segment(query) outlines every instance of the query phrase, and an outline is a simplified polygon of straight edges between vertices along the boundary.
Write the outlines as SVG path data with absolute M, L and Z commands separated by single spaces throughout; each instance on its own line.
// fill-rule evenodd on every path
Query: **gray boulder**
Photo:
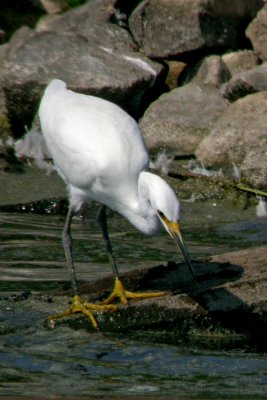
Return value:
M 226 53 L 222 55 L 222 59 L 224 63 L 228 69 L 231 75 L 232 76 L 233 76 L 238 73 L 251 69 L 257 66 L 260 62 L 254 50 L 238 50 L 240 51 Z
M 210 132 L 213 125 L 223 111 L 227 108 L 227 104 L 221 96 L 218 89 L 208 85 L 201 85 L 191 83 L 182 87 L 175 89 L 168 93 L 162 95 L 159 99 L 152 103 L 145 113 L 140 123 L 147 144 L 150 149 L 157 149 L 162 148 L 170 150 L 175 153 L 192 154 L 198 145 Z
M 221 115 L 215 124 L 210 135 L 205 138 L 200 144 L 196 150 L 196 156 L 199 161 L 203 162 L 206 166 L 224 165 L 235 163 L 238 165 L 242 164 L 249 151 L 259 152 L 263 150 L 267 150 L 267 137 L 266 133 L 267 119 L 267 91 L 249 95 L 236 101 L 229 106 Z
M 129 19 L 129 27 L 137 43 L 147 56 L 154 58 L 166 58 L 174 56 L 188 55 L 189 52 L 197 51 L 215 48 L 239 48 L 240 43 L 245 39 L 244 31 L 247 25 L 255 16 L 259 10 L 264 4 L 263 0 L 230 0 L 226 1 L 216 0 L 209 0 L 205 1 L 199 0 L 145 0 L 140 3 L 138 7 L 134 10 Z
M 266 47 L 267 39 L 267 3 L 258 14 L 256 18 L 250 23 L 246 31 L 246 35 L 250 40 L 252 43 L 254 49 L 261 60 L 266 61 L 267 61 L 267 45 Z
M 232 102 L 236 100 L 241 97 L 243 97 L 249 94 L 267 90 L 267 62 L 254 68 L 237 74 L 231 79 L 223 85 L 222 89 L 222 95 L 228 100 Z
M 228 69 L 225 63 L 223 61 L 221 56 L 212 55 L 205 58 L 201 63 L 197 71 L 193 81 L 202 84 L 208 84 L 216 87 L 220 87 L 222 83 L 228 81 L 231 77 L 230 71 Z
M 82 35 L 93 45 L 97 46 L 102 46 L 114 51 L 133 51 L 136 46 L 131 36 L 126 29 L 122 29 L 119 25 L 111 22 L 114 18 L 123 18 L 124 16 L 119 14 L 119 12 L 116 8 L 117 0 L 96 0 L 88 2 L 82 6 L 70 10 L 60 15 L 44 16 L 46 17 L 41 18 L 36 27 L 37 32 L 46 31 L 64 32 Z
M 67 82 L 69 88 L 81 92 L 99 96 L 115 102 L 133 114 L 138 113 L 144 94 L 155 85 L 159 76 L 163 70 L 163 66 L 150 60 L 133 50 L 131 37 L 126 30 L 107 22 L 99 22 L 101 18 L 105 20 L 112 9 L 111 5 L 114 1 L 98 0 L 78 9 L 67 11 L 67 17 L 56 17 L 58 28 L 62 25 L 59 21 L 65 18 L 68 22 L 64 29 L 56 29 L 51 26 L 37 32 L 26 28 L 17 31 L 5 51 L 0 68 L 1 83 L 7 99 L 7 104 L 13 127 L 16 136 L 20 136 L 24 130 L 24 125 L 30 125 L 39 103 L 40 97 L 45 87 L 51 79 L 58 78 Z M 94 8 L 89 6 L 97 4 L 103 6 L 96 9 L 95 26 L 93 15 Z M 99 15 L 100 10 L 107 8 L 105 16 Z M 78 26 L 80 31 L 76 33 L 72 26 Z M 90 10 L 90 25 L 87 17 Z

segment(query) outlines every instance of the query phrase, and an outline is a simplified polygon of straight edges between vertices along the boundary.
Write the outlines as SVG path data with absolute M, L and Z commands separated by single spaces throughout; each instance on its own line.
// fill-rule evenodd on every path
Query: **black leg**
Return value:
M 62 235 L 62 241 L 67 263 L 69 270 L 71 281 L 73 293 L 73 295 L 79 294 L 78 293 L 75 270 L 73 262 L 72 251 L 72 247 L 71 226 L 72 218 L 74 214 L 74 213 L 71 207 L 69 207 L 68 213 L 67 215 L 65 224 Z
M 106 214 L 106 207 L 103 205 L 101 206 L 97 216 L 97 220 L 101 229 L 104 241 L 108 255 L 112 268 L 113 272 L 115 278 L 119 278 L 118 270 L 115 258 L 112 251 L 112 248 L 108 233 L 107 221 Z

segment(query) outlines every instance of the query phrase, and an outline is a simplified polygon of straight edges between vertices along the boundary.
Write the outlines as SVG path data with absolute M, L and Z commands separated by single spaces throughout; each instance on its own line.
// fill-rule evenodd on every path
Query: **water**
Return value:
M 60 216 L 46 216 L 27 214 L 0 213 L 0 350 L 0 397 L 17 396 L 54 398 L 62 396 L 71 398 L 101 396 L 109 398 L 113 396 L 153 397 L 200 398 L 221 398 L 256 399 L 267 398 L 267 355 L 256 347 L 231 338 L 228 342 L 217 338 L 196 339 L 188 342 L 173 336 L 170 331 L 165 334 L 154 332 L 117 333 L 89 332 L 64 326 L 51 330 L 43 323 L 47 316 L 47 309 L 35 305 L 26 307 L 27 300 L 19 301 L 13 293 L 20 294 L 27 290 L 42 292 L 65 285 L 69 281 L 60 239 L 64 218 Z M 254 208 L 243 210 L 221 202 L 183 203 L 182 227 L 185 239 L 193 259 L 265 243 L 267 239 L 266 219 L 256 219 Z M 111 214 L 109 218 L 112 241 L 121 271 L 157 265 L 172 260 L 178 261 L 182 259 L 172 242 L 164 232 L 154 237 L 145 237 L 116 215 Z M 99 231 L 93 219 L 94 210 L 90 210 L 87 219 L 76 218 L 73 226 L 74 254 L 79 280 L 89 280 L 111 274 L 103 248 Z
M 20 395 L 22 389 L 25 396 L 37 395 L 104 396 L 150 395 L 167 397 L 167 396 L 207 398 L 264 398 L 267 382 L 266 365 L 266 357 L 241 350 L 231 351 L 216 350 L 210 351 L 178 345 L 154 343 L 144 338 L 138 339 L 129 337 L 94 333 L 89 336 L 82 332 L 65 328 L 52 331 L 29 331 L 11 334 L 5 337 L 1 347 L 0 361 L 1 367 L 0 394 Z

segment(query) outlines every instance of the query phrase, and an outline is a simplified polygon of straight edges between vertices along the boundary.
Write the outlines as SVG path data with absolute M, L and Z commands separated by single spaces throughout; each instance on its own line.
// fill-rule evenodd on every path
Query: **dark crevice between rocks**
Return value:
M 126 15 L 127 17 L 128 18 L 136 7 L 144 0 L 127 0 L 129 1 L 121 0 L 117 0 L 115 6 L 115 8 L 119 10 L 120 12 L 121 13 Z
M 139 106 L 137 112 L 131 115 L 137 120 L 140 119 L 150 104 L 157 100 L 162 94 L 168 92 L 169 89 L 166 83 L 166 79 L 168 72 L 168 68 L 164 60 L 158 59 L 153 61 L 156 61 L 164 67 L 163 71 L 157 78 L 153 85 L 144 92 Z M 135 49 L 136 53 L 141 52 L 142 45 L 139 43 L 137 43 L 129 27 L 128 20 L 133 10 L 143 1 L 139 0 L 134 0 L 126 2 L 122 0 L 118 0 L 114 7 L 114 13 L 112 13 L 110 18 L 110 22 L 121 27 L 122 28 L 126 29 L 129 33 L 133 42 L 136 46 Z M 142 82 L 140 88 L 140 94 L 142 91 Z M 124 108 L 128 109 L 126 104 Z M 131 104 L 133 99 L 131 97 Z
M 38 111 L 40 101 L 40 97 L 39 93 L 44 91 L 45 87 L 44 85 L 40 86 L 35 80 L 29 81 L 24 85 L 17 85 L 16 99 L 14 99 L 14 94 L 12 89 L 13 85 L 13 82 L 4 81 L 2 87 L 5 94 L 6 101 L 8 112 L 8 117 L 12 130 L 13 136 L 16 140 L 21 137 L 25 134 L 26 128 L 27 126 L 28 130 L 32 125 L 34 119 Z M 18 102 L 22 102 L 24 105 L 23 112 L 23 116 L 17 112 L 17 106 L 16 106 Z M 26 92 L 28 95 L 24 96 Z
M 41 16 L 46 14 L 44 10 L 41 6 L 38 1 L 30 0 L 1 0 L 0 20 L 0 24 L 1 28 L 5 33 L 4 40 L 8 41 L 14 32 L 23 25 L 33 28 Z

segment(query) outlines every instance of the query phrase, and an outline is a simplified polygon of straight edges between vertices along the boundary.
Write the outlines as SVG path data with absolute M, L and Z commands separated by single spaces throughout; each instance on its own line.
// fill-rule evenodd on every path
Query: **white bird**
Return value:
M 162 178 L 147 171 L 149 164 L 149 156 L 141 133 L 135 120 L 119 107 L 111 102 L 93 96 L 76 93 L 68 89 L 63 81 L 54 79 L 47 87 L 42 98 L 39 111 L 42 132 L 47 146 L 52 156 L 56 169 L 67 185 L 69 196 L 69 209 L 62 237 L 67 263 L 69 268 L 74 296 L 72 306 L 66 312 L 50 317 L 51 321 L 80 311 L 91 319 L 93 325 L 97 328 L 97 323 L 93 315 L 93 310 L 116 309 L 112 303 L 115 298 L 119 297 L 122 303 L 127 304 L 129 298 L 144 298 L 164 295 L 166 292 L 146 293 L 135 293 L 125 290 L 120 280 L 116 263 L 113 255 L 108 233 L 105 210 L 106 206 L 119 213 L 130 221 L 137 229 L 146 234 L 153 234 L 158 230 L 161 224 L 180 247 L 192 275 L 193 271 L 189 255 L 181 235 L 179 224 L 179 202 L 173 190 Z M 71 247 L 71 223 L 73 215 L 79 210 L 83 203 L 93 201 L 103 204 L 98 215 L 98 219 L 112 266 L 115 279 L 114 289 L 109 298 L 100 304 L 85 303 L 78 294 Z

